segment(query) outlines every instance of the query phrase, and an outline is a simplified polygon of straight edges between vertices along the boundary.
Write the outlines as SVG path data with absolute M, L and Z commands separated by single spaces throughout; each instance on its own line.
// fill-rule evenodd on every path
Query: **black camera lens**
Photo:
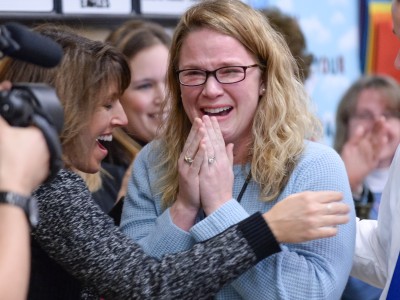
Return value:
M 7 121 L 10 125 L 15 126 L 25 127 L 31 125 L 31 117 L 33 113 L 33 109 L 31 96 L 26 91 L 13 89 L 9 91 L 2 91 L 0 94 L 0 113 Z

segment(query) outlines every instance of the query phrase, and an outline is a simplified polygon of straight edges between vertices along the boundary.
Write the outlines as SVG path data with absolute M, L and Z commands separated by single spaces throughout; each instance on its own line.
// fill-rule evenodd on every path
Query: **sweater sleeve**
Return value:
M 280 201 L 291 194 L 306 191 L 334 190 L 342 192 L 344 197 L 343 201 L 353 208 L 350 215 L 352 220 L 347 224 L 340 226 L 338 234 L 334 237 L 296 244 L 287 244 L 282 246 L 282 251 L 278 254 L 265 259 L 223 289 L 220 293 L 236 293 L 237 298 L 248 299 L 265 299 L 266 293 L 270 299 L 340 299 L 349 275 L 354 251 L 355 235 L 355 217 L 351 192 L 343 163 L 335 151 L 323 145 L 312 145 L 311 149 L 306 150 L 283 191 L 276 201 Z M 234 224 L 238 217 L 246 217 L 237 203 L 232 202 L 225 205 L 215 213 L 220 215 L 217 219 L 212 215 L 195 225 L 191 230 L 197 241 L 205 240 Z M 260 202 L 252 200 L 258 196 L 254 191 L 254 185 L 250 185 L 241 203 L 250 211 L 261 206 Z M 265 209 L 270 209 L 274 202 L 265 204 Z
M 351 275 L 377 287 L 384 288 L 387 278 L 387 266 L 386 253 L 378 238 L 378 224 L 377 220 L 371 220 L 366 219 L 362 220 L 358 220 L 357 223 L 356 246 Z
M 390 167 L 389 176 L 382 194 L 379 210 L 378 220 L 362 220 L 357 222 L 356 248 L 353 262 L 352 275 L 375 286 L 384 288 L 381 298 L 385 298 L 393 275 L 393 270 L 398 259 L 398 251 L 400 244 L 400 240 L 398 232 L 399 225 L 400 199 L 399 185 L 400 179 L 400 146 L 398 146 Z
M 161 258 L 163 254 L 180 252 L 191 248 L 195 242 L 190 233 L 183 230 L 174 224 L 171 218 L 169 209 L 162 211 L 160 204 L 161 201 L 159 196 L 154 190 L 153 186 L 157 179 L 155 178 L 156 174 L 150 170 L 154 157 L 154 152 L 150 151 L 153 144 L 149 144 L 141 150 L 135 160 L 128 187 L 127 193 L 124 204 L 121 220 L 120 229 L 140 245 L 146 253 L 155 258 Z
M 213 238 L 196 245 L 188 252 L 166 255 L 159 261 L 146 255 L 142 249 L 113 225 L 113 221 L 95 205 L 83 181 L 75 174 L 69 172 L 61 171 L 56 179 L 50 183 L 41 186 L 35 194 L 38 200 L 40 216 L 40 221 L 32 235 L 52 259 L 85 284 L 95 287 L 98 293 L 108 299 L 207 299 L 217 292 L 224 284 L 232 280 L 267 256 L 280 251 L 279 247 L 268 226 L 260 214 L 255 214 Z

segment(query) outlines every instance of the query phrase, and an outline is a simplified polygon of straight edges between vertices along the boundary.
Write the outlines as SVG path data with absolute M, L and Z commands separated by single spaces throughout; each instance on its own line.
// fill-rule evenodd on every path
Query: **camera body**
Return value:
M 55 91 L 51 86 L 43 83 L 13 83 L 12 89 L 7 91 L 0 91 L 0 114 L 11 126 L 25 127 L 33 125 L 40 128 L 46 140 L 50 154 L 50 173 L 47 180 L 52 180 L 62 166 L 62 152 L 59 137 L 63 126 L 64 118 L 63 109 Z
M 33 118 L 37 114 L 42 115 L 50 124 L 54 126 L 58 133 L 61 132 L 63 124 L 63 111 L 58 98 L 54 89 L 48 85 L 43 83 L 13 83 L 12 89 L 8 91 L 0 91 L 0 113 L 3 118 L 7 120 L 9 124 L 13 126 L 24 127 L 32 125 Z

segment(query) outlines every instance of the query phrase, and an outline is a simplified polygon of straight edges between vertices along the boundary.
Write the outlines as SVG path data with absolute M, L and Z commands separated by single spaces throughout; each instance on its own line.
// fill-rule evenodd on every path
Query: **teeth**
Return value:
M 101 140 L 111 142 L 112 140 L 112 136 L 111 134 L 109 135 L 102 135 L 97 138 L 97 140 Z
M 212 108 L 206 108 L 202 109 L 207 113 L 211 113 L 214 114 L 229 110 L 230 109 L 229 105 L 228 107 Z

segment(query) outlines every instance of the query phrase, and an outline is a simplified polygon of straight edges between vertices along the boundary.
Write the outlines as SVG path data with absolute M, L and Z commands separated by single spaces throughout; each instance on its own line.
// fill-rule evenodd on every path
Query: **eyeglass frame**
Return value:
M 255 67 L 260 67 L 260 65 L 258 64 L 252 64 L 254 65 L 242 66 L 236 66 L 238 65 L 231 66 L 227 66 L 221 67 L 211 71 L 206 70 L 202 69 L 188 68 L 190 69 L 177 70 L 176 72 L 178 79 L 179 83 L 184 86 L 192 87 L 204 85 L 207 81 L 209 77 L 209 75 L 211 75 L 215 78 L 218 83 L 223 84 L 232 84 L 240 82 L 244 80 L 245 80 L 247 73 L 247 69 Z M 218 71 L 222 69 L 229 68 L 233 68 L 235 67 L 242 68 L 243 70 L 243 78 L 237 81 L 233 82 L 222 82 L 218 79 L 217 74 Z M 199 84 L 192 85 L 190 84 L 186 84 L 182 83 L 180 77 L 180 73 L 181 73 L 185 71 L 192 71 L 200 71 L 205 72 L 205 79 L 203 83 Z
M 386 111 L 379 115 L 375 115 L 372 113 L 368 112 L 364 112 L 356 113 L 350 116 L 350 120 L 354 120 L 354 121 L 371 123 L 376 121 L 379 118 L 383 116 L 386 120 L 395 119 L 400 119 L 400 113 L 398 112 Z

